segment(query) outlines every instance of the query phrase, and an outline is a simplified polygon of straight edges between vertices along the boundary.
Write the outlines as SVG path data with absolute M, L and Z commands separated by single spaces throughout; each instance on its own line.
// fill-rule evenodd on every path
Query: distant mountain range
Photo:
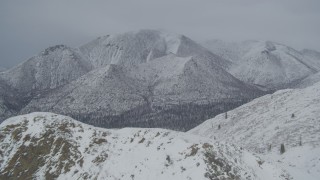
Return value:
M 17 114 L 38 111 L 48 111 L 67 115 L 77 118 L 86 123 L 104 127 L 122 127 L 129 126 L 152 127 L 161 127 L 182 130 L 186 130 L 191 128 L 225 109 L 233 108 L 264 93 L 260 90 L 239 80 L 227 72 L 225 68 L 229 66 L 230 62 L 212 53 L 187 37 L 154 30 L 144 30 L 140 31 L 102 37 L 75 49 L 62 45 L 50 47 L 23 63 L 1 74 L 0 77 L 5 85 L 11 88 L 18 93 L 22 103 L 13 108 Z
M 312 50 L 307 50 L 299 51 L 285 45 L 268 41 L 265 42 L 261 41 L 247 41 L 239 43 L 230 43 L 219 40 L 211 40 L 202 44 L 214 53 L 232 62 L 227 71 L 244 82 L 264 87 L 268 89 L 282 89 L 294 84 L 307 77 L 319 71 L 320 69 L 320 53 Z
M 281 88 L 297 86 L 305 79 L 318 72 L 320 67 L 317 58 L 317 52 L 308 50 L 300 52 L 281 44 L 270 42 L 264 42 L 250 41 L 238 44 L 230 44 L 219 41 L 212 41 L 205 43 L 204 47 L 185 36 L 154 30 L 142 30 L 139 31 L 101 37 L 77 48 L 71 48 L 64 45 L 59 45 L 48 48 L 21 64 L 0 74 L 0 86 L 4 89 L 0 94 L 0 102 L 1 120 L 14 115 L 39 111 L 52 112 L 70 116 L 83 122 L 97 126 L 110 128 L 127 127 L 159 127 L 184 131 L 194 127 L 206 119 L 211 118 L 220 113 L 234 108 L 257 97 Z

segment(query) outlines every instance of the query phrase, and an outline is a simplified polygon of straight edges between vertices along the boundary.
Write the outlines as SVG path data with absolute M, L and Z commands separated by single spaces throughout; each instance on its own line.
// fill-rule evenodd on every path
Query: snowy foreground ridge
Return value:
M 309 87 L 302 89 L 286 90 L 282 90 L 270 95 L 263 96 L 224 114 L 221 114 L 212 119 L 206 121 L 189 132 L 196 135 L 200 135 L 206 138 L 213 138 L 221 142 L 227 142 L 246 149 L 261 156 L 266 161 L 276 166 L 276 167 L 285 169 L 295 179 L 319 179 L 320 175 L 320 105 L 320 84 L 319 82 Z M 286 152 L 280 156 L 279 150 L 283 143 L 286 151 Z
M 259 158 L 240 148 L 223 143 L 219 143 L 209 139 L 185 133 L 159 129 L 140 129 L 128 128 L 117 130 L 109 130 L 95 127 L 81 123 L 68 117 L 50 113 L 33 113 L 11 118 L 3 122 L 0 126 L 0 179 L 118 179 L 138 180 L 161 179 L 191 179 L 197 180 L 202 179 L 263 179 L 267 180 L 274 179 L 285 179 L 290 176 L 285 172 L 269 163 L 265 163 Z

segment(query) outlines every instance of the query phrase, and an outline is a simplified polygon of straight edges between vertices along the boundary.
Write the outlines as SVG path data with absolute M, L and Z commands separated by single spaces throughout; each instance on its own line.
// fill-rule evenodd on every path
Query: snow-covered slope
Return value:
M 0 68 L 0 72 L 7 70 L 5 69 L 7 68 L 1 67 Z
M 124 112 L 142 105 L 144 104 L 143 95 L 147 93 L 143 85 L 138 81 L 127 76 L 126 75 L 122 68 L 117 65 L 110 65 L 96 69 L 88 73 L 69 84 L 61 88 L 59 88 L 34 99 L 24 108 L 23 112 L 34 111 L 45 111 L 58 112 L 64 114 L 77 114 L 77 116 L 90 116 L 88 115 L 98 116 L 101 114 L 114 115 L 118 115 Z
M 102 129 L 80 123 L 68 117 L 50 113 L 33 113 L 8 119 L 0 125 L 0 179 L 86 179 L 118 179 L 129 180 L 136 179 L 140 180 L 159 179 L 193 180 L 208 179 L 242 179 L 263 180 L 284 179 L 291 177 L 280 169 L 276 169 L 270 163 L 261 163 L 262 160 L 239 148 L 222 143 L 218 143 L 211 140 L 184 133 L 158 129 L 127 129 L 112 130 Z
M 62 45 L 58 45 L 53 47 L 48 48 L 42 52 L 26 61 L 11 69 L 0 74 L 0 78 L 4 79 L 10 86 L 18 90 L 22 93 L 26 93 L 29 94 L 35 91 L 47 90 L 52 89 L 64 85 L 81 76 L 86 73 L 92 69 L 90 64 L 84 59 L 80 53 L 73 49 Z
M 281 143 L 285 143 L 288 147 L 293 147 L 299 144 L 300 136 L 301 134 L 303 143 L 318 146 L 320 145 L 320 135 L 317 133 L 320 129 L 319 121 L 320 115 L 320 82 L 304 89 L 284 90 L 278 91 L 275 93 L 258 98 L 227 113 L 227 118 L 225 118 L 225 114 L 221 114 L 212 119 L 208 120 L 191 131 L 193 133 L 200 134 L 231 142 L 236 143 L 241 143 L 245 147 L 254 151 L 267 151 L 269 143 L 273 146 L 278 147 Z M 221 130 L 217 130 L 220 123 Z
M 233 63 L 229 66 L 228 71 L 229 72 L 239 79 L 249 83 L 267 87 L 271 89 L 285 88 L 286 86 L 317 72 L 319 67 L 317 62 L 308 59 L 300 52 L 282 44 L 268 41 L 247 41 L 240 43 L 229 43 L 217 40 L 205 42 L 204 45 L 213 52 L 227 59 Z
M 247 149 L 253 152 L 264 154 L 266 160 L 270 161 L 280 167 L 284 166 L 288 171 L 292 172 L 297 171 L 296 179 L 299 179 L 299 173 L 310 179 L 317 179 L 320 175 L 320 162 L 319 158 L 320 146 L 320 82 L 304 89 L 286 90 L 277 91 L 276 93 L 258 98 L 247 104 L 228 112 L 225 114 L 221 114 L 212 119 L 208 120 L 190 131 L 190 133 L 200 135 L 209 138 L 214 138 L 219 141 L 224 141 L 232 143 Z M 284 144 L 286 152 L 283 156 L 279 154 L 280 144 Z
M 252 87 L 248 86 L 231 75 L 218 66 L 217 66 L 209 60 L 191 56 L 187 57 L 180 57 L 171 53 L 169 55 L 155 59 L 151 62 L 143 63 L 137 68 L 131 69 L 130 74 L 129 75 L 146 83 L 150 90 L 152 90 L 153 100 L 156 104 L 160 103 L 174 104 L 178 102 L 182 103 L 185 102 L 189 103 L 191 102 L 195 103 L 212 102 L 219 102 L 223 99 L 241 99 L 250 98 L 251 95 L 259 92 Z

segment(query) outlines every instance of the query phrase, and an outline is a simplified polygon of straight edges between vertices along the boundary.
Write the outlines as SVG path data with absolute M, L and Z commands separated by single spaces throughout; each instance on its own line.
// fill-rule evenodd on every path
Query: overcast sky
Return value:
M 310 48 L 320 51 L 320 0 L 193 0 L 54 0 L 50 1 L 38 0 L 0 0 L 0 65 L 9 68 L 31 57 L 47 47 L 57 44 L 65 44 L 76 47 L 99 36 L 116 33 L 142 29 L 164 29 L 168 31 L 186 35 L 195 40 L 200 41 L 208 39 L 220 39 L 230 41 L 238 41 L 250 39 L 265 40 L 271 40 L 289 45 L 297 49 Z

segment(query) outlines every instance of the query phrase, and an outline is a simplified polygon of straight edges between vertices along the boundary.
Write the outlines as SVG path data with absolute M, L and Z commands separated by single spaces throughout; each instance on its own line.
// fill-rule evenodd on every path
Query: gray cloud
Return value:
M 320 0 L 270 0 L 266 1 L 258 0 L 165 0 L 158 1 L 154 0 L 59 0 L 52 1 L 34 0 L 1 0 L 0 5 L 0 66 L 11 67 L 16 64 L 27 59 L 47 47 L 56 44 L 66 44 L 72 46 L 78 46 L 98 36 L 146 28 L 164 29 L 174 32 L 184 34 L 196 40 L 215 39 L 222 39 L 230 41 L 237 41 L 251 39 L 270 40 L 290 45 L 295 48 L 312 48 L 320 51 L 320 17 Z

